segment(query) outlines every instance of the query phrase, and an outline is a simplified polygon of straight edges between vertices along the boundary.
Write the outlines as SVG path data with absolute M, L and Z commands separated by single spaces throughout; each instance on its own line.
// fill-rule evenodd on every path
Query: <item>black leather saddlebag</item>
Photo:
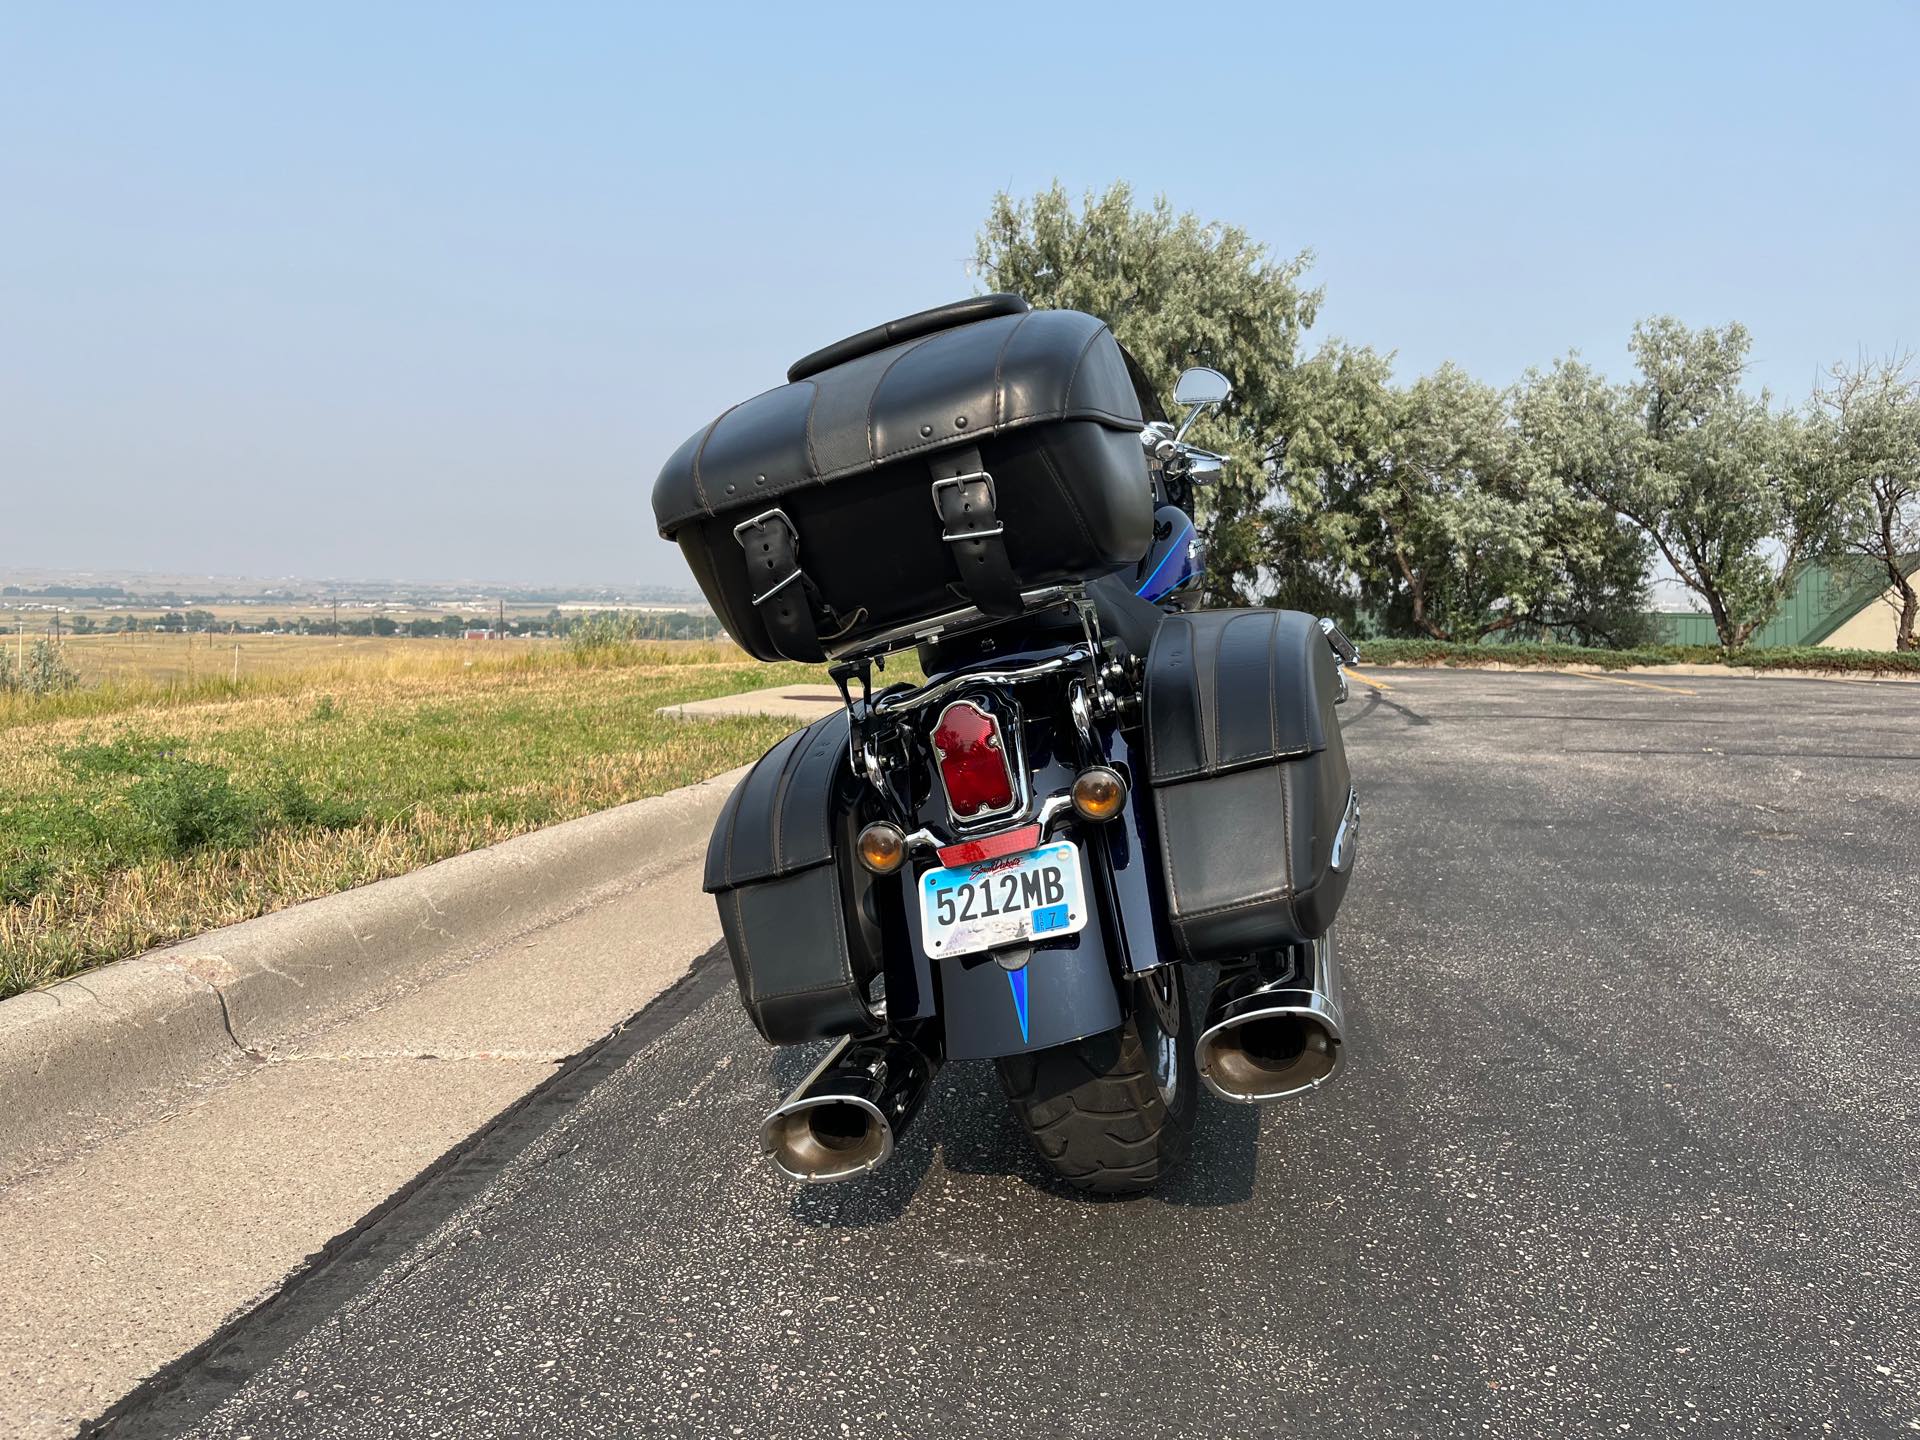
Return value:
M 1334 709 L 1339 682 L 1334 655 L 1313 617 L 1292 611 L 1236 610 L 1169 616 L 1152 641 L 1145 683 L 1149 782 L 1160 825 L 1162 855 L 1176 940 L 1189 960 L 1232 960 L 1254 951 L 1317 938 L 1331 926 L 1350 876 L 1358 818 L 1347 760 Z
M 659 531 L 679 544 L 696 579 L 729 633 L 756 658 L 817 660 L 886 631 L 973 606 L 991 615 L 1019 613 L 1022 592 L 1103 575 L 1140 560 L 1151 540 L 1153 501 L 1140 434 L 1142 409 L 1124 354 L 1103 322 L 1075 311 L 1032 311 L 1017 296 L 987 296 L 890 323 L 832 345 L 794 365 L 790 383 L 737 405 L 690 438 L 665 464 L 652 494 Z
M 866 871 L 834 863 L 835 849 L 853 844 L 855 780 L 848 762 L 847 716 L 841 711 L 781 741 L 756 763 L 725 804 L 710 841 L 703 888 L 715 896 L 743 1004 L 763 1037 L 777 1045 L 872 1031 L 877 1026 L 867 1001 L 868 988 L 881 970 L 881 946 Z

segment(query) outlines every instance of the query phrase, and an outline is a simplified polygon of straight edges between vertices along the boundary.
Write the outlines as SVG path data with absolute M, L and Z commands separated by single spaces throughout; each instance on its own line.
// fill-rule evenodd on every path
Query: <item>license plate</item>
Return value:
M 919 880 L 923 941 L 931 957 L 970 954 L 1005 945 L 1049 939 L 1078 933 L 1088 921 L 1076 844 L 1062 840 L 1030 851 L 964 866 L 929 870 Z

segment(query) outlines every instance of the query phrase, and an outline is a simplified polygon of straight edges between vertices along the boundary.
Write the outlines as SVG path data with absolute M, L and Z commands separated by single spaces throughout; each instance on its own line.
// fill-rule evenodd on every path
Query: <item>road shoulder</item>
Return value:
M 458 875 L 425 871 L 306 906 L 296 927 L 277 915 L 103 972 L 10 1005 L 11 1086 L 58 1082 L 57 1112 L 14 1121 L 32 1143 L 0 1194 L 0 1226 L 10 1237 L 17 1271 L 0 1314 L 0 1437 L 63 1435 L 282 1284 L 306 1259 L 673 984 L 718 940 L 717 920 L 699 885 L 706 833 L 732 781 L 725 777 L 684 791 L 514 842 L 518 853 L 477 852 Z M 30 1103 L 48 1092 L 14 1087 Z

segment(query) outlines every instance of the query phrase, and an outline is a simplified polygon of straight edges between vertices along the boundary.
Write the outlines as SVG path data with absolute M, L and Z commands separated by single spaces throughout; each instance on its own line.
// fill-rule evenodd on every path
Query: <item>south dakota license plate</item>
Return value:
M 1022 853 L 955 867 L 927 871 L 920 880 L 922 931 L 927 953 L 933 957 L 970 954 L 1005 945 L 1042 940 L 1078 933 L 1087 923 L 1077 845 L 1061 841 Z

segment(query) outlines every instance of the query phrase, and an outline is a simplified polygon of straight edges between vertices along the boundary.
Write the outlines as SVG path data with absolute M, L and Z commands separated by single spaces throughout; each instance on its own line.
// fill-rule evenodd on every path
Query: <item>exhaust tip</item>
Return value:
M 1203 1081 L 1216 1095 L 1235 1103 L 1255 1103 L 1283 1098 L 1313 1089 L 1330 1078 L 1338 1066 L 1342 1042 L 1337 1021 L 1313 1002 L 1324 999 L 1308 991 L 1272 994 L 1270 1005 L 1222 1018 L 1203 1032 L 1196 1045 L 1196 1064 Z
M 1271 971 L 1255 965 L 1224 976 L 1216 986 L 1196 1048 L 1196 1066 L 1205 1085 L 1223 1099 L 1237 1103 L 1260 1103 L 1303 1093 L 1325 1083 L 1338 1069 L 1343 1048 L 1341 988 L 1331 935 L 1294 948 L 1288 976 L 1266 980 Z
M 762 1125 L 762 1148 L 786 1177 L 805 1183 L 823 1183 L 853 1178 L 879 1166 L 891 1156 L 894 1146 L 894 1130 L 875 1104 L 856 1096 L 817 1096 L 790 1100 L 769 1115 Z

